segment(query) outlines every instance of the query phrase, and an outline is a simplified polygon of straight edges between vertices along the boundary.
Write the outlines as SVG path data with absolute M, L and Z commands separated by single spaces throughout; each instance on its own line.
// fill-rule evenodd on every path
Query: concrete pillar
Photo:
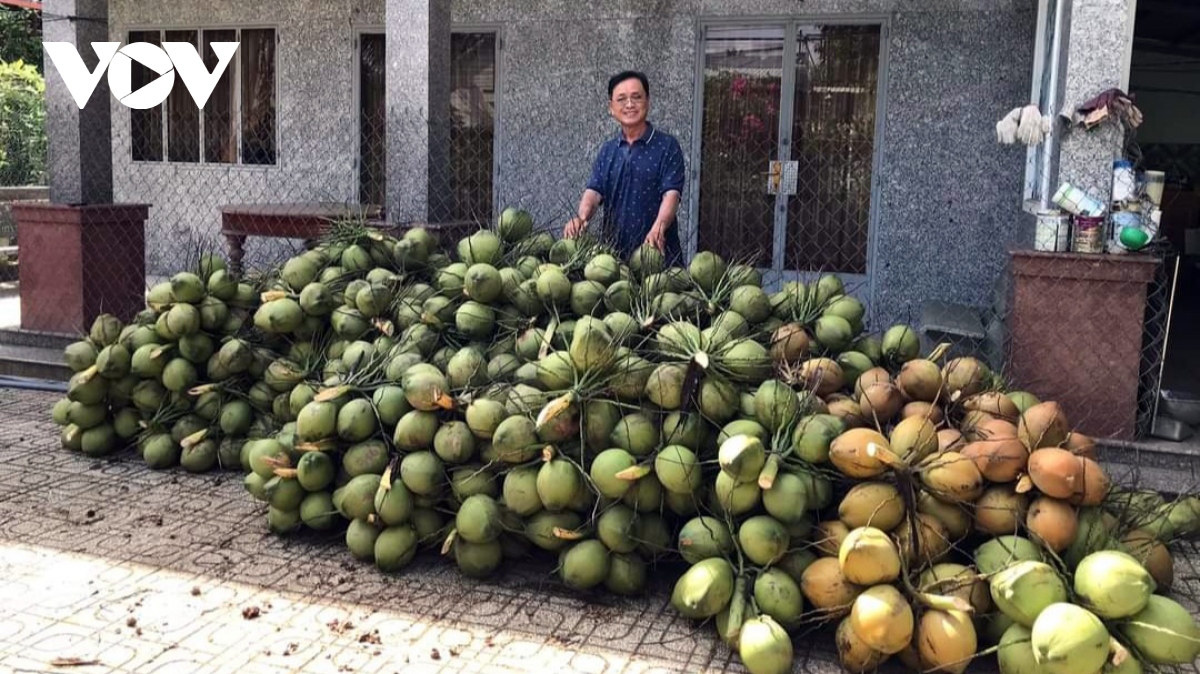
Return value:
M 1127 90 L 1136 0 L 1074 0 L 1070 20 L 1069 47 L 1066 64 L 1063 113 L 1069 114 L 1093 96 L 1109 88 Z M 1122 157 L 1123 140 L 1120 128 L 1107 123 L 1090 131 L 1074 125 L 1063 137 L 1059 158 L 1059 182 L 1069 182 L 1087 191 L 1106 204 L 1110 201 L 1113 160 Z
M 449 213 L 450 46 L 451 26 L 450 0 L 385 0 L 387 79 L 387 121 L 386 194 L 389 220 L 396 223 L 443 221 Z
M 46 57 L 47 159 L 51 202 L 63 204 L 96 204 L 111 203 L 113 198 L 111 147 L 110 94 L 106 77 L 101 79 L 87 104 L 80 110 L 51 60 Z M 108 41 L 108 0 L 47 0 L 43 6 L 45 15 L 56 19 L 44 21 L 43 40 L 73 43 L 89 70 L 96 68 L 97 58 L 90 43 Z

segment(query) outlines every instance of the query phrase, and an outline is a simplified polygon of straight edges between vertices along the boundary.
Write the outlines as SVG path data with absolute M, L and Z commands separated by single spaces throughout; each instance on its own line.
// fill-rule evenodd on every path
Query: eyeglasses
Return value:
M 614 99 L 614 103 L 619 107 L 624 107 L 629 104 L 631 104 L 637 107 L 641 107 L 646 101 L 646 97 L 641 94 L 634 94 L 629 96 L 622 96 Z

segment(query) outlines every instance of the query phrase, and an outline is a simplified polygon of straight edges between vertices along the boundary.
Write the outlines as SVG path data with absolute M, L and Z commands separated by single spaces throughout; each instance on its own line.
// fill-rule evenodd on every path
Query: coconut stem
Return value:
M 1110 646 L 1112 654 L 1111 662 L 1114 667 L 1119 667 L 1129 658 L 1130 654 L 1127 648 L 1113 637 L 1110 637 Z
M 918 592 L 915 597 L 919 602 L 931 609 L 945 611 L 959 611 L 970 614 L 974 613 L 974 607 L 968 602 L 960 597 Z
M 779 455 L 775 453 L 771 453 L 767 458 L 765 463 L 758 476 L 758 486 L 763 490 L 770 490 L 773 486 L 780 468 L 780 459 Z
M 451 551 L 454 541 L 457 536 L 457 529 L 451 529 L 442 545 L 440 553 L 443 555 L 447 555 Z
M 649 474 L 652 470 L 652 466 L 648 465 L 636 465 L 617 472 L 614 476 L 618 479 L 629 481 L 635 481 Z
M 728 641 L 735 642 L 739 635 L 745 616 L 745 598 L 747 582 L 744 576 L 739 574 L 735 581 L 734 587 L 725 634 L 721 635 Z

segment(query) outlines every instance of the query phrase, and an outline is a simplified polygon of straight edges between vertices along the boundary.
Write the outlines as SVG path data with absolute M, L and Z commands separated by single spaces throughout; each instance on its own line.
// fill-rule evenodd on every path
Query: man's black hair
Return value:
M 617 85 L 629 79 L 635 79 L 639 80 L 643 87 L 645 94 L 649 97 L 649 84 L 648 79 L 644 73 L 637 71 L 627 70 L 619 73 L 610 78 L 608 82 L 608 95 L 610 100 Z

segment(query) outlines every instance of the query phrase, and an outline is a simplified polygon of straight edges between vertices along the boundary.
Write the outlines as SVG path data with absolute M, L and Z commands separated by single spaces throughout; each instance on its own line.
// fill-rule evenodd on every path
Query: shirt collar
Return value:
M 651 122 L 647 121 L 647 126 L 643 133 L 634 143 L 648 144 L 652 139 L 656 132 L 655 128 Z M 619 129 L 615 135 L 619 145 L 626 142 L 623 134 L 623 130 Z

